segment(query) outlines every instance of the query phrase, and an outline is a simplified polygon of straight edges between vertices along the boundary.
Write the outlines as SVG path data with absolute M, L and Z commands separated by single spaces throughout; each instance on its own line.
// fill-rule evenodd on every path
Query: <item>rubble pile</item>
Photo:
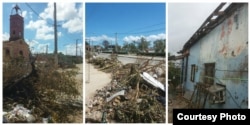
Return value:
M 163 90 L 154 85 L 149 83 L 150 81 L 145 80 L 142 76 L 144 74 L 141 72 L 147 72 L 151 75 L 153 79 L 159 82 L 163 87 L 165 83 L 165 68 L 159 70 L 158 75 L 155 70 L 162 66 L 162 67 L 166 66 L 164 62 L 160 62 L 159 64 L 155 65 L 148 65 L 148 62 L 140 64 L 131 64 L 121 65 L 117 70 L 113 72 L 113 79 L 110 84 L 101 89 L 96 91 L 94 98 L 87 100 L 89 101 L 86 105 L 86 110 L 85 114 L 86 118 L 85 122 L 104 123 L 165 123 L 165 113 L 166 115 L 165 106 L 165 87 Z M 102 65 L 103 63 L 106 59 L 97 58 L 96 60 L 94 59 L 91 63 L 95 64 L 98 68 L 99 64 Z M 105 64 L 110 65 L 110 63 L 104 63 Z M 99 69 L 101 69 L 100 65 Z M 162 82 L 160 83 L 159 80 Z

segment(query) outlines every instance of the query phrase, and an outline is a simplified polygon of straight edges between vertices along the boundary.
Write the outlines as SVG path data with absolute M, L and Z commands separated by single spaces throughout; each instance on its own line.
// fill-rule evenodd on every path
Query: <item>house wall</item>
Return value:
M 184 58 L 184 68 L 187 66 L 187 81 L 183 80 L 184 86 L 187 91 L 194 91 L 194 85 L 198 82 L 203 82 L 205 70 L 204 63 L 215 63 L 215 83 L 217 83 L 225 85 L 227 90 L 226 93 L 226 102 L 223 104 L 206 104 L 206 108 L 248 108 L 248 6 L 249 5 L 245 4 L 235 12 L 229 17 L 216 27 L 209 33 L 202 38 L 191 47 L 189 51 L 189 56 Z M 195 78 L 194 82 L 191 82 L 191 65 L 194 64 L 198 66 L 198 69 L 195 73 Z M 188 66 L 186 63 L 188 57 Z M 184 71 L 184 78 L 185 76 L 185 69 Z

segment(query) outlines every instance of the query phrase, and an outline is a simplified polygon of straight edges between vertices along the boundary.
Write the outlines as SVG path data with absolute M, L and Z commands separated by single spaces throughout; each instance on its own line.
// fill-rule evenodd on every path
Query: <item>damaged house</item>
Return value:
M 187 42 L 179 52 L 182 58 L 182 77 L 181 81 L 183 84 L 183 88 L 185 92 L 184 96 L 189 100 L 189 108 L 248 108 L 248 3 L 233 3 L 229 4 L 221 3 Z

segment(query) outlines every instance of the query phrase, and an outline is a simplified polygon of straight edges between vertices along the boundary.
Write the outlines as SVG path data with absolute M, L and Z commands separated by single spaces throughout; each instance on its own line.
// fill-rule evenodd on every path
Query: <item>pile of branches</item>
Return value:
M 121 62 L 117 60 L 110 59 L 104 58 L 106 59 L 99 57 L 98 58 L 90 60 L 89 63 L 95 64 L 94 65 L 95 67 L 102 71 L 108 73 L 112 73 L 110 72 L 116 71 L 121 68 L 122 64 Z
M 75 97 L 80 94 L 75 86 L 77 84 L 74 77 L 77 73 L 78 69 L 64 71 L 60 71 L 52 62 L 47 62 L 44 64 L 37 64 L 36 65 L 34 61 L 30 63 L 29 62 L 31 69 L 26 69 L 19 67 L 25 64 L 20 60 L 19 62 L 8 62 L 8 65 L 3 65 L 3 77 L 4 81 L 3 92 L 3 108 L 5 112 L 11 111 L 12 107 L 17 104 L 21 104 L 28 109 L 32 109 L 32 114 L 35 118 L 35 123 L 41 123 L 43 118 L 50 118 L 50 122 L 57 123 L 74 122 L 66 116 L 73 114 L 77 111 L 82 111 L 82 103 L 76 106 L 63 102 L 68 99 L 74 101 Z M 15 76 L 20 76 L 12 80 L 11 74 L 14 69 L 18 71 L 14 72 Z M 23 73 L 23 71 L 29 70 L 31 71 L 28 73 Z M 12 122 L 18 122 L 17 120 Z
M 150 65 L 150 59 L 146 61 L 138 61 L 139 63 L 130 64 L 122 65 L 114 71 L 113 78 L 110 84 L 102 89 L 97 91 L 94 98 L 90 103 L 85 106 L 87 107 L 86 114 L 86 122 L 99 122 L 106 123 L 104 122 L 113 123 L 111 122 L 120 123 L 165 123 L 165 113 L 166 115 L 165 106 L 165 92 L 162 91 L 146 83 L 140 76 L 141 72 L 149 72 L 154 73 L 156 68 L 162 68 L 163 72 L 157 79 L 165 79 L 165 63 L 164 61 L 154 65 Z M 120 95 L 115 97 L 111 100 L 107 100 L 107 98 L 111 98 L 115 93 L 125 91 L 124 95 Z M 96 60 L 92 60 L 94 64 L 102 64 L 101 60 L 107 60 L 99 58 Z M 115 66 L 118 64 L 114 64 Z M 162 82 L 163 84 L 166 82 Z

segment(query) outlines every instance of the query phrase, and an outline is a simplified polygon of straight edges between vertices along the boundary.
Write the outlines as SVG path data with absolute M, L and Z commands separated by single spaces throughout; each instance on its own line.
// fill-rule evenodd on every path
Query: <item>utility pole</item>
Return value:
M 77 58 L 77 54 L 78 44 L 78 40 L 79 40 L 81 39 L 76 39 L 76 56 Z
M 90 61 L 89 63 L 90 59 L 90 55 L 89 57 L 91 51 L 90 48 L 91 48 L 90 39 L 85 39 L 85 47 L 86 45 L 86 41 L 89 45 L 87 48 L 89 54 L 87 54 L 88 56 L 87 55 L 88 59 L 88 63 L 89 61 L 88 66 L 88 71 L 87 73 L 88 77 L 87 75 L 88 79 L 87 78 L 86 83 L 90 83 Z M 86 51 L 86 46 L 85 48 L 85 53 Z M 86 63 L 85 62 L 85 64 L 86 64 Z
M 46 56 L 48 53 L 48 45 L 46 45 Z
M 116 38 L 115 43 L 115 53 L 117 53 L 117 33 L 115 33 Z
M 76 58 L 77 56 L 77 47 L 78 43 L 77 40 L 79 39 L 76 39 Z
M 54 54 L 55 62 L 54 62 L 56 66 L 58 65 L 58 61 L 57 50 L 57 22 L 56 9 L 56 4 L 54 1 L 54 30 L 55 44 L 55 48 L 54 46 L 55 50 L 54 48 Z

